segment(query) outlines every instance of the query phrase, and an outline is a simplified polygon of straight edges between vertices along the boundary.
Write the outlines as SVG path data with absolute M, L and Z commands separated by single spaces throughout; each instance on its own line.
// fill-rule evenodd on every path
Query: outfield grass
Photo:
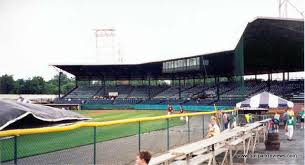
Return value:
M 73 131 L 52 133 L 32 135 L 20 136 L 17 137 L 17 154 L 19 158 L 42 154 L 75 147 L 92 144 L 94 138 L 93 134 L 94 130 L 93 128 L 81 128 Z M 100 142 L 115 139 L 122 137 L 130 136 L 134 135 L 138 133 L 138 123 L 131 123 L 129 124 L 108 126 L 106 127 L 97 127 L 96 138 L 97 142 Z M 108 121 L 115 120 L 132 118 L 149 117 L 156 116 L 165 115 L 166 111 L 158 111 L 154 110 L 152 111 L 144 110 L 146 111 L 108 112 L 110 113 L 96 114 L 90 115 L 91 111 L 80 111 L 81 114 L 93 118 L 89 121 Z M 11 139 L 0 140 L 1 146 L 0 145 L 1 153 L 1 161 L 13 160 L 14 156 L 14 142 L 12 138 Z M 141 133 L 143 133 L 166 128 L 166 120 L 159 120 L 157 121 L 149 121 L 141 123 Z M 177 119 L 170 119 L 170 127 L 182 124 L 184 122 Z

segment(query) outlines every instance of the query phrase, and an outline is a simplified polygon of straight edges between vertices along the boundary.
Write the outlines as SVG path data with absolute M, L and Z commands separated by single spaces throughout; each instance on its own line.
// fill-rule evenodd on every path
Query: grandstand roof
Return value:
M 240 59 L 238 57 L 243 51 L 244 65 L 244 74 L 248 75 L 251 74 L 256 74 L 276 72 L 284 72 L 304 71 L 304 20 L 290 19 L 268 18 L 258 18 L 248 24 L 237 45 L 235 49 L 235 54 L 237 57 L 236 59 Z
M 193 56 L 168 60 L 140 64 L 108 65 L 52 65 L 76 76 L 78 80 L 87 80 L 114 79 L 118 80 L 135 79 L 145 79 L 149 76 L 153 78 L 164 79 L 170 79 L 182 77 L 205 77 L 242 75 L 246 75 L 266 73 L 304 71 L 304 20 L 270 18 L 258 18 L 248 24 L 234 50 L 220 52 Z M 185 60 L 196 57 L 200 57 L 200 66 L 196 69 L 179 69 L 168 72 L 164 71 L 165 62 L 174 61 Z

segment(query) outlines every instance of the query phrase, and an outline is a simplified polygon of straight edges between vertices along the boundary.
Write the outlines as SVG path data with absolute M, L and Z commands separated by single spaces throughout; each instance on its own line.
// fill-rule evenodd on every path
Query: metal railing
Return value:
M 203 112 L 183 114 L 176 114 L 163 116 L 140 118 L 102 122 L 82 122 L 68 126 L 40 128 L 0 131 L 0 159 L 2 164 L 133 164 L 137 153 L 142 150 L 147 150 L 154 154 L 160 153 L 181 145 L 199 140 L 206 136 L 208 127 L 208 123 L 211 115 L 215 115 L 217 111 L 211 112 Z M 228 113 L 235 113 L 235 110 L 222 111 Z

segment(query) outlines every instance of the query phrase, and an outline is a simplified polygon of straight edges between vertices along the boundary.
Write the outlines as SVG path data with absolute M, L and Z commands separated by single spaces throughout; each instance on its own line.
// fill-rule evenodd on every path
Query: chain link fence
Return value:
M 208 130 L 208 126 L 212 113 L 195 116 L 187 116 L 161 119 L 150 121 L 140 121 L 124 124 L 120 124 L 98 127 L 84 127 L 69 131 L 26 135 L 6 137 L 2 137 L 0 141 L 1 160 L 1 164 L 90 164 L 133 164 L 138 152 L 142 150 L 146 150 L 156 155 L 187 143 L 194 142 L 206 137 Z M 242 118 L 240 115 L 238 118 Z

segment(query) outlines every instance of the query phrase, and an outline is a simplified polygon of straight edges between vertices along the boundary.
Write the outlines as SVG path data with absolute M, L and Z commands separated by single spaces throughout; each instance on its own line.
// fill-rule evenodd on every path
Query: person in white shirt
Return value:
M 217 117 L 213 116 L 211 117 L 211 121 L 209 125 L 208 132 L 208 136 L 207 134 L 208 138 L 210 138 L 216 136 L 220 134 L 220 129 L 217 123 L 216 118 Z M 215 144 L 213 144 L 210 149 L 210 150 L 214 151 L 215 150 L 214 145 Z

